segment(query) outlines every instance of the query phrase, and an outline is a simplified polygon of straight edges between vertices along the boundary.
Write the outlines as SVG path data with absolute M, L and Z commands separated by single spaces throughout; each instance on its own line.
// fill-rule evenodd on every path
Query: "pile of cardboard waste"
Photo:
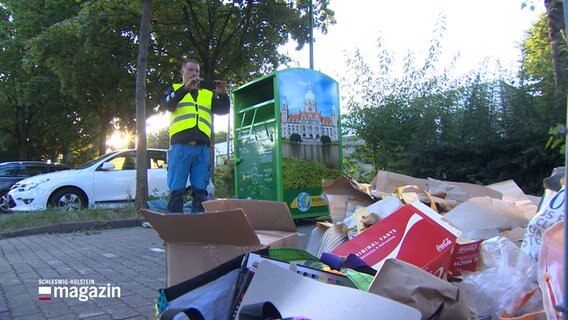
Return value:
M 381 170 L 370 184 L 361 184 L 346 176 L 322 183 L 322 196 L 328 205 L 331 221 L 316 223 L 303 255 L 297 252 L 298 234 L 287 205 L 281 202 L 260 200 L 220 199 L 205 202 L 205 214 L 165 214 L 148 210 L 140 210 L 166 244 L 167 287 L 160 291 L 156 306 L 156 318 L 169 319 L 183 311 L 189 319 L 515 319 L 556 319 L 560 316 L 553 307 L 562 304 L 564 276 L 564 240 L 563 211 L 564 191 L 552 176 L 542 198 L 526 195 L 512 180 L 485 186 L 411 177 Z
M 554 307 L 562 304 L 564 281 L 563 266 L 564 258 L 564 191 L 558 178 L 564 170 L 556 170 L 545 182 L 546 192 L 542 198 L 527 195 L 511 180 L 485 186 L 432 179 L 421 179 L 381 170 L 370 184 L 361 184 L 347 177 L 323 182 L 323 194 L 328 204 L 332 221 L 328 223 L 318 223 L 312 233 L 307 250 L 318 257 L 336 256 L 345 257 L 352 255 L 362 260 L 377 272 L 367 290 L 418 309 L 424 319 L 513 319 L 522 315 L 529 319 L 557 319 L 558 315 Z

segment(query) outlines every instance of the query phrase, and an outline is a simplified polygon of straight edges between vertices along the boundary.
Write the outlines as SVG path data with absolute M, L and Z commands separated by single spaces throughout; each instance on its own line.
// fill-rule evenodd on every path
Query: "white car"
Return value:
M 115 206 L 133 202 L 136 195 L 136 149 L 111 152 L 91 161 L 76 169 L 67 170 L 34 176 L 17 182 L 8 193 L 9 211 L 29 211 L 44 210 L 48 208 L 57 208 L 63 211 L 77 210 L 84 208 Z M 162 149 L 148 149 L 147 153 L 148 167 L 147 173 L 149 196 L 165 197 L 169 192 L 167 184 L 167 151 Z

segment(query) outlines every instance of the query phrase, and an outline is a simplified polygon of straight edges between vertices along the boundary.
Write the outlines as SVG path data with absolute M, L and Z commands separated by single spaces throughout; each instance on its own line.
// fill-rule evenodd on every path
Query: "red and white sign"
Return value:
M 444 221 L 438 213 L 420 202 L 416 202 L 402 207 L 388 216 L 362 232 L 357 236 L 334 249 L 331 253 L 340 256 L 345 256 L 351 253 L 356 255 L 374 269 L 379 270 L 386 258 L 396 258 L 417 266 L 438 277 L 442 277 L 450 266 L 452 249 L 461 231 Z

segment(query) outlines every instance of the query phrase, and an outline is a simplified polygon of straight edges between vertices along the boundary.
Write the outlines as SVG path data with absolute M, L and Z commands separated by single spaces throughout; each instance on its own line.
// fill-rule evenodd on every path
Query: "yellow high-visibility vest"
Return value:
M 199 89 L 197 101 L 194 100 L 191 94 L 186 94 L 184 98 L 180 101 L 171 116 L 169 135 L 171 137 L 175 134 L 184 130 L 192 128 L 197 125 L 198 129 L 209 137 L 211 136 L 212 129 L 211 128 L 212 116 L 211 107 L 213 92 L 205 89 Z M 174 91 L 180 88 L 183 84 L 174 84 L 173 87 Z

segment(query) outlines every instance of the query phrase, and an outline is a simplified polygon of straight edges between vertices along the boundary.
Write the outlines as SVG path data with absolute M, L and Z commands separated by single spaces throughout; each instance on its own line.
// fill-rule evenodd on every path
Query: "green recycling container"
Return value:
M 234 116 L 233 134 L 234 138 L 235 186 L 236 197 L 243 198 L 282 201 L 287 203 L 294 219 L 317 217 L 329 215 L 327 205 L 321 197 L 321 180 L 316 184 L 302 185 L 302 172 L 284 172 L 285 159 L 313 161 L 337 172 L 342 172 L 342 149 L 339 90 L 338 83 L 330 77 L 320 72 L 309 69 L 291 68 L 271 73 L 243 85 L 233 90 Z M 337 177 L 321 177 L 328 180 Z M 286 181 L 292 176 L 295 181 Z

